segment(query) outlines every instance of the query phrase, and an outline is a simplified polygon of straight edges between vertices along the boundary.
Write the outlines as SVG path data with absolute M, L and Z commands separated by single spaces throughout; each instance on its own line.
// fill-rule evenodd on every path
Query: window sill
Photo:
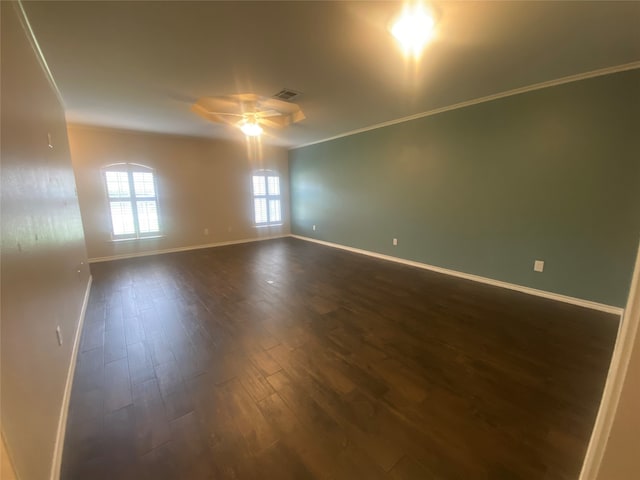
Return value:
M 157 239 L 166 237 L 166 235 L 155 235 L 153 236 L 147 236 L 135 238 L 112 239 L 108 240 L 108 243 L 114 243 L 131 242 L 142 241 L 150 239 Z
M 274 224 L 256 225 L 254 225 L 254 228 L 262 228 L 275 227 L 279 227 L 285 225 L 282 223 L 274 223 Z

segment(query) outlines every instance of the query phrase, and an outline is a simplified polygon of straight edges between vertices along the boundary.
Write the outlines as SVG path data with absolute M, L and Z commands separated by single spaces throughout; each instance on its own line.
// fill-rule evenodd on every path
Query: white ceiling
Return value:
M 241 132 L 228 126 L 211 124 L 189 111 L 190 104 L 198 97 L 250 92 L 269 97 L 285 87 L 303 92 L 297 101 L 308 118 L 283 130 L 271 131 L 266 141 L 287 146 L 306 144 L 360 128 L 537 83 L 640 60 L 640 2 L 432 2 L 438 12 L 437 35 L 416 65 L 406 61 L 387 28 L 392 17 L 401 10 L 401 2 L 47 2 L 23 3 L 37 39 L 64 98 L 69 122 L 148 131 L 210 137 L 243 138 Z

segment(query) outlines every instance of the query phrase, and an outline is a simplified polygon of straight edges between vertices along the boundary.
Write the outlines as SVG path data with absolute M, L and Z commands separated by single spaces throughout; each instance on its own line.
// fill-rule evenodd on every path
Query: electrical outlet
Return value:
M 544 261 L 540 260 L 535 260 L 534 263 L 534 271 L 537 272 L 543 272 L 544 268 Z
M 208 228 L 204 228 L 204 233 L 205 237 L 207 235 L 209 235 L 209 230 Z
M 313 225 L 312 229 L 314 230 L 312 231 L 316 231 L 316 225 Z
M 63 342 L 61 327 L 58 325 L 56 328 L 56 334 L 59 346 L 62 346 Z
M 398 240 L 397 238 L 393 238 L 393 246 L 397 246 L 398 244 Z

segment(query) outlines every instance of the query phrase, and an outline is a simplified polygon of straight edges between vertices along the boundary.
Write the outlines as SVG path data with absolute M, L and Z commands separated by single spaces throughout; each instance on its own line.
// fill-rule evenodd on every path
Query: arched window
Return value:
M 160 228 L 156 181 L 153 169 L 142 165 L 126 163 L 120 163 L 107 166 L 103 168 L 103 172 L 109 204 L 113 239 L 133 239 L 160 235 Z
M 254 220 L 256 226 L 264 226 L 278 224 L 282 224 L 281 201 L 280 178 L 276 172 L 268 170 L 261 170 L 254 173 L 252 178 L 254 207 Z

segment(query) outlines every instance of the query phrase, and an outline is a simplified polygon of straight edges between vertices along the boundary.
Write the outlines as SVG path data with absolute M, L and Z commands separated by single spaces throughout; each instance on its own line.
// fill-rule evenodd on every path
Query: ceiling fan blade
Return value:
M 287 126 L 289 123 L 286 116 L 278 116 L 280 117 L 262 118 L 259 119 L 259 124 L 272 128 L 281 128 Z
M 240 114 L 244 113 L 241 104 L 239 104 L 237 100 L 232 99 L 228 97 L 203 97 L 198 99 L 194 105 L 197 105 L 206 111 L 211 112 L 220 112 Z
M 230 95 L 228 96 L 240 102 L 256 102 L 259 100 L 259 96 L 257 94 L 249 93 L 246 93 L 242 94 L 236 94 Z
M 301 109 L 291 114 L 291 123 L 295 123 L 305 119 L 306 117 Z
M 205 119 L 217 123 L 232 123 L 230 117 L 236 117 L 236 115 L 221 114 L 213 112 L 209 112 L 199 105 L 195 104 L 191 106 L 191 111 L 195 113 Z
M 279 127 L 279 128 L 287 126 L 300 121 L 306 118 L 303 112 L 300 110 L 296 112 L 289 115 L 282 115 L 271 117 L 260 117 L 259 121 L 266 124 L 269 122 L 270 126 Z
M 245 115 L 237 113 L 219 112 L 211 111 L 207 111 L 208 114 L 222 116 L 226 116 L 245 117 Z
M 268 98 L 260 101 L 259 104 L 261 108 L 267 110 L 273 109 L 283 113 L 290 114 L 300 110 L 300 107 L 296 104 L 272 98 Z
M 266 118 L 280 116 L 282 115 L 282 113 L 276 110 L 269 110 L 265 111 L 261 111 L 256 113 L 256 117 L 261 118 Z

